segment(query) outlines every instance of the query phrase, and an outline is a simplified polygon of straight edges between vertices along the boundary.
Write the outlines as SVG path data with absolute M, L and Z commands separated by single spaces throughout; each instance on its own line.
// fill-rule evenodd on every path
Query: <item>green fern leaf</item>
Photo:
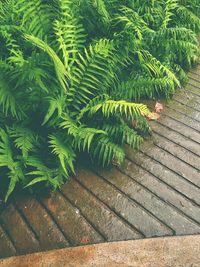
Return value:
M 61 165 L 64 171 L 67 176 L 69 175 L 69 171 L 75 173 L 74 167 L 73 163 L 75 159 L 75 154 L 70 144 L 67 144 L 64 140 L 63 136 L 56 134 L 49 136 L 49 143 L 53 153 L 58 157 Z
M 67 80 L 68 75 L 66 69 L 64 65 L 60 59 L 51 47 L 45 42 L 38 38 L 37 37 L 26 34 L 24 35 L 25 39 L 29 41 L 34 45 L 38 47 L 44 51 L 49 55 L 52 60 L 54 64 L 57 76 L 64 91 L 65 93 L 68 85 Z

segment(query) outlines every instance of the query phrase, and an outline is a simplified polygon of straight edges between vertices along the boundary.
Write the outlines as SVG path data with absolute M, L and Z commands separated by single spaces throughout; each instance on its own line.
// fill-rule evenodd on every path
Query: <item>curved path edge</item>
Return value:
M 0 260 L 0 267 L 32 267 L 30 266 L 39 267 L 48 267 L 53 266 L 60 267 L 93 266 L 97 267 L 104 266 L 117 266 L 148 267 L 157 267 L 155 266 L 164 267 L 196 267 L 200 266 L 200 235 L 191 235 L 193 236 L 171 237 L 158 238 L 139 240 L 135 240 L 115 242 L 84 246 L 73 248 L 60 249 L 47 252 L 38 253 L 4 259 Z

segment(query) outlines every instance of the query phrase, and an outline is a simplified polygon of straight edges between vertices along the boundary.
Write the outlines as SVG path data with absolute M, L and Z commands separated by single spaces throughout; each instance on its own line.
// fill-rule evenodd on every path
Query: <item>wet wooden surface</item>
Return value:
M 160 121 L 151 123 L 153 134 L 152 138 L 147 140 L 138 152 L 126 146 L 126 160 L 120 168 L 114 167 L 108 170 L 86 169 L 79 167 L 76 176 L 63 186 L 60 191 L 56 192 L 45 198 L 34 198 L 30 196 L 18 196 L 15 201 L 0 211 L 0 257 L 6 257 L 54 249 L 113 241 L 136 239 L 151 237 L 198 234 L 200 233 L 200 66 L 190 72 L 189 81 L 185 88 L 178 90 L 173 99 L 165 105 Z

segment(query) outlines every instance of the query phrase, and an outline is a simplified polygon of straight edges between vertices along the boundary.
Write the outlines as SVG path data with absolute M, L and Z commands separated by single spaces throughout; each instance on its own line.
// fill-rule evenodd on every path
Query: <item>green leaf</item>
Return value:
M 52 60 L 54 64 L 57 76 L 58 79 L 65 93 L 67 90 L 68 85 L 67 80 L 68 76 L 66 68 L 58 56 L 52 48 L 45 42 L 37 37 L 31 35 L 25 34 L 24 36 L 26 40 L 30 41 L 31 43 L 44 51 L 49 55 Z
M 32 181 L 25 186 L 23 187 L 25 188 L 35 185 L 37 183 L 44 182 L 42 181 L 46 181 L 48 180 L 44 177 L 39 177 L 32 180 Z M 33 174 L 35 173 L 31 173 L 29 174 Z
M 6 203 L 8 199 L 14 190 L 16 185 L 18 181 L 18 176 L 13 174 L 11 176 L 11 174 L 9 175 L 10 181 L 9 186 L 5 197 L 5 201 Z

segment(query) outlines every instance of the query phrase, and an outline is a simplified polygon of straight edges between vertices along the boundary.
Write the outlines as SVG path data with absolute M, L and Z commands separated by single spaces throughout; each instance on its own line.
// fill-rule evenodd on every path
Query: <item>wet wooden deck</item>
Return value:
M 40 198 L 34 198 L 30 196 L 18 196 L 15 200 L 0 212 L 0 257 L 4 257 L 54 249 L 75 246 L 113 241 L 139 239 L 150 237 L 199 234 L 200 230 L 200 66 L 190 72 L 187 86 L 177 92 L 172 101 L 165 106 L 161 120 L 152 123 L 153 137 L 146 141 L 138 153 L 127 147 L 127 155 L 122 167 L 108 170 L 85 169 L 80 166 L 75 177 L 68 182 L 59 192 L 52 193 L 50 197 Z

